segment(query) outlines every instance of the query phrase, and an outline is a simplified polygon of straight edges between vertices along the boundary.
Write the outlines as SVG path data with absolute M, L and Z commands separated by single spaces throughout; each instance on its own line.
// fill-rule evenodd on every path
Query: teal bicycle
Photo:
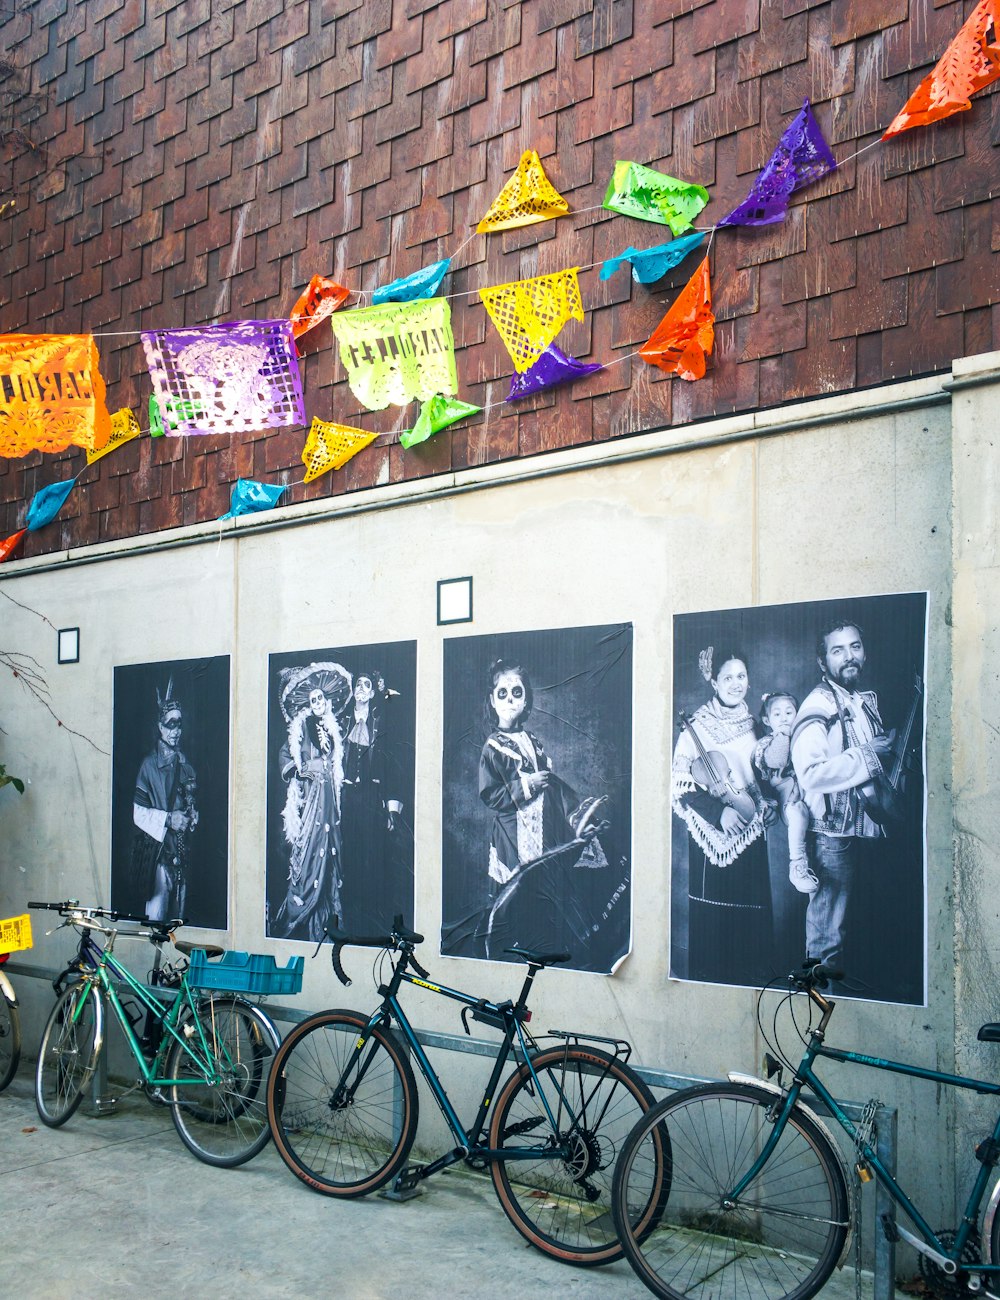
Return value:
M 859 1179 L 876 1179 L 917 1230 L 912 1233 L 884 1214 L 880 1225 L 889 1240 L 904 1240 L 918 1252 L 921 1275 L 931 1291 L 954 1300 L 960 1296 L 1000 1298 L 1000 1183 L 995 1184 L 979 1229 L 982 1201 L 1000 1158 L 1000 1114 L 976 1153 L 980 1164 L 958 1228 L 935 1231 L 878 1155 L 872 1133 L 873 1105 L 855 1125 L 815 1072 L 818 1057 L 873 1068 L 1000 1098 L 1000 1084 L 826 1046 L 825 1036 L 836 1004 L 820 991 L 841 975 L 809 962 L 790 979 L 789 1006 L 796 992 L 808 995 L 811 1021 L 800 1034 L 806 1049 L 797 1067 L 774 1043 L 766 1061 L 770 1082 L 731 1074 L 729 1082 L 695 1086 L 675 1093 L 643 1116 L 629 1137 L 615 1170 L 613 1195 L 614 1216 L 626 1255 L 648 1290 L 668 1299 L 717 1297 L 807 1300 L 818 1293 L 845 1257 L 851 1225 L 850 1185 L 845 1163 L 826 1125 L 802 1099 L 807 1087 L 851 1139 Z M 652 1232 L 643 1232 L 644 1207 L 653 1199 L 663 1210 Z M 990 1022 L 979 1029 L 979 1041 L 1000 1043 L 1000 1024 Z M 793 1074 L 788 1087 L 780 1086 L 785 1068 Z M 670 1154 L 666 1166 L 660 1156 L 666 1142 Z
M 181 1140 L 202 1162 L 226 1168 L 241 1165 L 260 1152 L 269 1139 L 265 1092 L 269 1069 L 281 1039 L 273 1023 L 258 1006 L 231 992 L 208 994 L 196 985 L 199 978 L 214 984 L 213 975 L 195 975 L 194 965 L 204 973 L 208 956 L 224 956 L 222 949 L 202 949 L 173 939 L 181 920 L 162 922 L 69 903 L 29 903 L 30 908 L 58 911 L 64 927 L 74 928 L 80 934 L 77 956 L 56 982 L 58 996 L 43 1032 L 35 1077 L 35 1101 L 40 1118 L 48 1127 L 61 1127 L 78 1109 L 104 1049 L 107 1014 L 118 1023 L 139 1073 L 135 1084 L 155 1103 L 168 1107 Z M 118 937 L 140 938 L 151 943 L 156 953 L 149 985 L 141 983 L 113 953 Z M 192 962 L 162 963 L 162 946 L 170 940 Z
M 387 1185 L 394 1199 L 408 1199 L 429 1176 L 462 1162 L 477 1170 L 489 1169 L 500 1204 L 515 1228 L 533 1245 L 562 1262 L 587 1267 L 619 1260 L 622 1253 L 611 1216 L 611 1177 L 616 1156 L 636 1120 L 655 1103 L 651 1092 L 627 1064 L 631 1049 L 627 1042 L 563 1031 L 549 1031 L 550 1044 L 539 1044 L 527 1028 L 531 1015 L 527 1002 L 536 974 L 547 966 L 569 960 L 569 954 L 510 950 L 528 967 L 517 999 L 494 1002 L 433 982 L 414 954 L 422 938 L 396 918 L 389 934 L 370 937 L 331 933 L 333 969 L 344 984 L 350 984 L 339 958 L 344 944 L 381 949 L 380 1003 L 372 1013 L 330 1008 L 307 1018 L 287 1035 L 275 1059 L 268 1084 L 268 1107 L 276 1148 L 289 1169 L 313 1190 L 335 1197 L 359 1197 Z M 412 985 L 460 1004 L 467 1033 L 469 1019 L 500 1032 L 503 1036 L 478 1108 L 467 1125 L 460 1119 L 399 1000 L 403 985 Z M 428 1164 L 406 1163 L 417 1132 L 419 1097 L 411 1059 L 416 1063 L 453 1136 L 454 1145 Z M 652 1198 L 635 1216 L 639 1235 L 655 1222 L 659 1206 Z M 515 1068 L 502 1080 L 503 1070 L 513 1058 Z M 658 1148 L 652 1153 L 662 1166 L 665 1156 Z

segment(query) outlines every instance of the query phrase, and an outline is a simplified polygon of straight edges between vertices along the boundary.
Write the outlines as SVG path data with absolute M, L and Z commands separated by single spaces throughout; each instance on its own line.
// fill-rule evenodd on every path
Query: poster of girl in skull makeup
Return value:
M 320 941 L 331 927 L 367 935 L 385 933 L 397 913 L 413 925 L 413 823 L 416 645 L 415 641 L 273 654 L 269 661 L 267 807 L 267 934 L 278 938 Z
M 189 925 L 222 930 L 228 928 L 229 667 L 229 656 L 115 667 L 114 672 L 111 907 L 127 915 L 144 915 L 161 920 L 184 919 Z
M 632 627 L 620 625 L 511 633 L 449 639 L 444 646 L 443 893 L 442 954 L 514 962 L 507 948 L 570 953 L 570 969 L 609 973 L 630 950 L 631 740 Z

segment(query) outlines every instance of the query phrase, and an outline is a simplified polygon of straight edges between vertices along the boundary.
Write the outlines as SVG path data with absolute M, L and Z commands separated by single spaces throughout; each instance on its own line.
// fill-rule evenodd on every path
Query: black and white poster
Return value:
M 632 627 L 628 624 L 523 632 L 449 639 L 444 643 L 443 876 L 442 954 L 512 962 L 508 948 L 571 953 L 571 969 L 609 973 L 629 951 L 631 939 L 630 845 L 631 835 Z
M 267 795 L 267 932 L 271 937 L 317 941 L 332 927 L 360 935 L 384 934 L 396 914 L 413 924 L 413 830 L 416 645 L 414 641 L 280 653 L 269 657 Z
M 757 988 L 785 976 L 810 956 L 842 974 L 833 986 L 837 995 L 922 1006 L 926 999 L 925 740 L 927 595 L 915 593 L 677 615 L 674 620 L 674 740 L 670 792 L 672 806 L 671 929 L 670 975 L 678 979 Z
M 111 904 L 119 912 L 165 920 L 183 918 L 189 925 L 222 930 L 228 929 L 228 857 L 230 709 L 230 657 L 217 657 L 114 667 Z

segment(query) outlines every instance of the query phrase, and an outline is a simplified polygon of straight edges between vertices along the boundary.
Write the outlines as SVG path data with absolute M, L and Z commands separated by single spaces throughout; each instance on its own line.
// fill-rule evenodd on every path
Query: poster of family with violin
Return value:
M 840 974 L 833 987 L 838 996 L 921 1006 L 926 1000 L 925 706 L 927 594 L 908 593 L 675 615 L 674 622 L 674 741 L 670 787 L 672 814 L 670 975 L 675 979 L 760 988 L 813 956 Z

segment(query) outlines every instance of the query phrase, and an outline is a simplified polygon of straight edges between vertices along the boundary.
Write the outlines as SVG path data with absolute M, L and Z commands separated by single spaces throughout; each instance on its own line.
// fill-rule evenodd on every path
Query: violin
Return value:
M 756 803 L 749 794 L 735 785 L 732 773 L 725 755 L 718 751 L 706 751 L 692 722 L 681 709 L 678 714 L 682 727 L 686 728 L 693 740 L 699 755 L 691 763 L 691 774 L 694 781 L 733 810 L 743 822 L 750 822 L 757 813 Z
M 905 725 L 895 752 L 894 762 L 890 768 L 861 788 L 861 802 L 869 818 L 884 829 L 886 825 L 903 822 L 909 809 L 905 789 L 906 776 L 903 770 L 907 760 L 912 730 L 923 691 L 923 684 L 920 676 L 915 674 L 914 687 L 914 696 Z

